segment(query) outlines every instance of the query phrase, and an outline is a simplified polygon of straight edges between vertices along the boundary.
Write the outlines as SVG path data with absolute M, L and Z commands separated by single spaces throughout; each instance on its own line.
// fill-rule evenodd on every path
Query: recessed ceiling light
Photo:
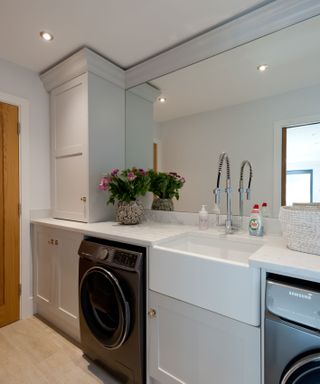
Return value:
M 165 103 L 167 99 L 165 97 L 161 97 L 158 99 L 160 103 Z
M 42 31 L 41 33 L 40 31 L 40 35 L 43 40 L 48 41 L 52 41 L 54 37 L 53 36 L 53 35 L 48 32 L 44 31 Z
M 261 71 L 259 72 L 264 72 L 268 67 L 268 65 L 266 64 L 261 64 L 257 66 L 257 70 Z

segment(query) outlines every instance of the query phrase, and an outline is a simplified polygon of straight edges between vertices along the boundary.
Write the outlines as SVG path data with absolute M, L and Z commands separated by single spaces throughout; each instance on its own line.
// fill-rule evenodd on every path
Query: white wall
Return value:
M 42 84 L 38 74 L 22 67 L 4 60 L 0 59 L 0 92 L 29 100 L 29 114 L 30 118 L 29 125 L 29 140 L 30 146 L 29 150 L 30 156 L 29 168 L 30 176 L 30 209 L 50 209 L 50 185 L 49 128 L 49 100 L 48 95 Z
M 161 138 L 162 156 L 162 170 L 167 171 L 176 171 L 187 179 L 182 190 L 180 200 L 175 203 L 175 209 L 185 211 L 198 211 L 201 204 L 207 204 L 210 209 L 213 205 L 214 199 L 212 191 L 216 184 L 218 155 L 225 150 L 229 154 L 231 163 L 231 174 L 233 190 L 233 212 L 238 213 L 238 189 L 240 166 L 241 161 L 245 159 L 250 160 L 253 166 L 252 197 L 251 202 L 245 202 L 245 213 L 248 213 L 253 203 L 267 201 L 272 212 L 273 204 L 273 183 L 274 127 L 276 122 L 308 116 L 319 114 L 320 96 L 320 86 L 315 86 L 247 103 L 185 117 L 165 122 L 159 125 L 157 136 Z M 225 186 L 225 177 L 222 177 L 222 186 Z

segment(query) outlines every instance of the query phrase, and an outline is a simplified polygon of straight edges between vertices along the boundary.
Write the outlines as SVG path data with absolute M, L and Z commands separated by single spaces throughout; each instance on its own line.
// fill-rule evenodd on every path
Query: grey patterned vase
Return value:
M 124 202 L 126 201 L 119 201 L 117 207 L 117 209 L 116 220 L 122 224 L 129 225 L 137 224 L 141 222 L 144 210 L 143 205 L 138 201 Z
M 168 199 L 156 198 L 153 200 L 152 207 L 153 210 L 174 211 L 174 207 L 172 199 Z

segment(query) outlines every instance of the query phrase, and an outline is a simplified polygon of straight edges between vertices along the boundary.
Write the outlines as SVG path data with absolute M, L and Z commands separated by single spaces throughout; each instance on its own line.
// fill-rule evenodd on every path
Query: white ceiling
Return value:
M 199 0 L 195 1 L 177 0 L 61 0 L 0 0 L 0 57 L 36 71 L 41 71 L 47 68 L 79 48 L 83 46 L 88 46 L 124 68 L 129 67 L 198 34 L 211 27 L 264 2 L 260 0 Z M 50 43 L 46 43 L 40 40 L 39 33 L 42 29 L 53 33 L 55 39 Z
M 154 80 L 150 83 L 161 89 L 162 95 L 168 99 L 165 104 L 155 103 L 154 116 L 156 121 L 164 121 L 184 116 L 234 105 L 282 93 L 320 83 L 320 72 L 319 68 L 320 58 L 319 40 L 320 22 L 320 17 L 316 17 L 254 41 L 178 71 Z M 270 66 L 267 71 L 261 73 L 256 70 L 257 64 L 266 63 Z

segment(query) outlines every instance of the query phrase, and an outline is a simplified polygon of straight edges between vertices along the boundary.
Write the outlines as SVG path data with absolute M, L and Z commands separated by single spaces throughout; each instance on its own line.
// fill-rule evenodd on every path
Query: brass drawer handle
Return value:
M 82 202 L 86 202 L 87 198 L 84 196 L 85 197 L 81 197 L 80 199 Z
M 49 241 L 48 239 L 48 244 L 51 245 L 58 245 L 58 240 L 50 239 Z
M 156 318 L 156 310 L 152 308 L 150 310 L 149 308 L 148 314 L 149 318 Z

